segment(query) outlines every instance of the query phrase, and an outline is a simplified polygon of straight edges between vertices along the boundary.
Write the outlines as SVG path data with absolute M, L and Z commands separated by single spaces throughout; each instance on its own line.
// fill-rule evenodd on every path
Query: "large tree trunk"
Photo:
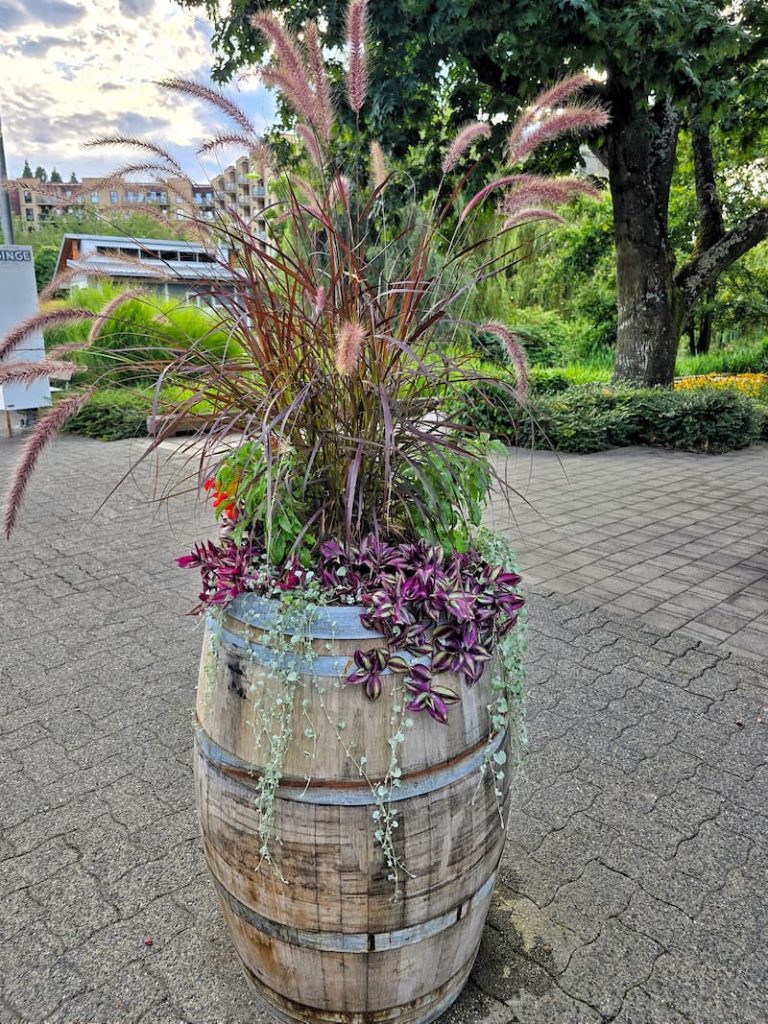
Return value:
M 669 188 L 680 119 L 662 99 L 650 110 L 642 97 L 614 89 L 612 99 L 614 126 L 605 148 L 613 203 L 616 252 L 618 315 L 617 349 L 614 379 L 636 385 L 668 385 L 672 383 L 678 344 L 685 318 L 683 302 L 674 281 L 674 254 L 669 242 L 667 220 Z

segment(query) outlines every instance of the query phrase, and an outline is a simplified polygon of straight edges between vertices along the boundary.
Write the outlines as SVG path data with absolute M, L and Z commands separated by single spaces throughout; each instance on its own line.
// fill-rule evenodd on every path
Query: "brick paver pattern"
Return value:
M 547 454 L 511 458 L 510 479 L 533 507 L 513 502 L 512 517 L 496 502 L 493 517 L 519 544 L 530 587 L 530 756 L 520 777 L 492 911 L 471 982 L 440 1024 L 764 1024 L 768 959 L 765 942 L 768 675 L 759 659 L 765 638 L 768 449 L 715 458 L 633 450 L 559 460 Z M 195 575 L 175 569 L 173 558 L 205 531 L 206 511 L 195 507 L 189 482 L 166 508 L 152 504 L 150 467 L 144 466 L 92 519 L 91 514 L 125 470 L 136 445 L 61 438 L 32 483 L 21 528 L 0 558 L 0 1022 L 266 1024 L 239 971 L 203 865 L 195 817 L 191 765 L 191 726 L 201 633 L 199 620 L 183 617 L 196 598 Z M 5 479 L 20 450 L 18 441 L 0 442 L 0 477 Z

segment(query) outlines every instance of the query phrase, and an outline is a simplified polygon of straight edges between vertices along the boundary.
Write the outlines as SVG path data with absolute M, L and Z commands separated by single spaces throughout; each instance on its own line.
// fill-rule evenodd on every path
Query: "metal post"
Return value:
M 13 225 L 9 198 L 6 186 L 7 171 L 3 139 L 2 120 L 0 115 L 0 227 L 2 231 L 4 244 L 11 246 L 14 242 Z

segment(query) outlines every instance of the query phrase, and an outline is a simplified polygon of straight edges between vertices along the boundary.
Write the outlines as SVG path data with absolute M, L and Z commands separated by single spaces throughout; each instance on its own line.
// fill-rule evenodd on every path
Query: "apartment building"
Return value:
M 265 217 L 265 209 L 268 204 L 268 194 L 269 184 L 266 167 L 251 154 L 239 158 L 220 174 L 212 178 L 214 209 L 221 214 L 226 214 L 228 209 L 234 209 L 247 221 L 251 222 L 259 238 L 265 242 L 267 237 L 267 223 Z
M 7 182 L 12 211 L 21 219 L 25 227 L 34 228 L 56 216 L 82 209 L 89 209 L 106 217 L 127 211 L 151 208 L 170 220 L 182 221 L 188 218 L 213 220 L 215 215 L 214 190 L 210 184 L 194 184 L 175 176 L 164 182 L 118 182 L 105 187 L 103 178 L 85 177 L 78 183 L 46 183 L 43 187 L 37 179 L 17 179 Z

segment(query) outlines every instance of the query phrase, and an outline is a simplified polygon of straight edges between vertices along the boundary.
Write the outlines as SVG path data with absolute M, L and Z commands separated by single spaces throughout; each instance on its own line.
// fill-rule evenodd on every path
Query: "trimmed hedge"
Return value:
M 66 431 L 101 440 L 109 441 L 146 436 L 146 418 L 150 414 L 152 406 L 152 396 L 143 391 L 126 388 L 113 388 L 96 391 L 82 410 L 68 421 L 66 427 Z
M 636 389 L 595 384 L 572 386 L 558 394 L 542 394 L 533 389 L 528 408 L 517 407 L 502 387 L 485 380 L 467 392 L 459 414 L 463 420 L 507 443 L 581 453 L 601 451 L 612 447 L 644 444 L 691 451 L 721 452 L 742 448 L 759 440 L 765 425 L 765 415 L 752 400 L 731 391 L 701 389 L 693 391 L 674 391 L 662 389 Z

